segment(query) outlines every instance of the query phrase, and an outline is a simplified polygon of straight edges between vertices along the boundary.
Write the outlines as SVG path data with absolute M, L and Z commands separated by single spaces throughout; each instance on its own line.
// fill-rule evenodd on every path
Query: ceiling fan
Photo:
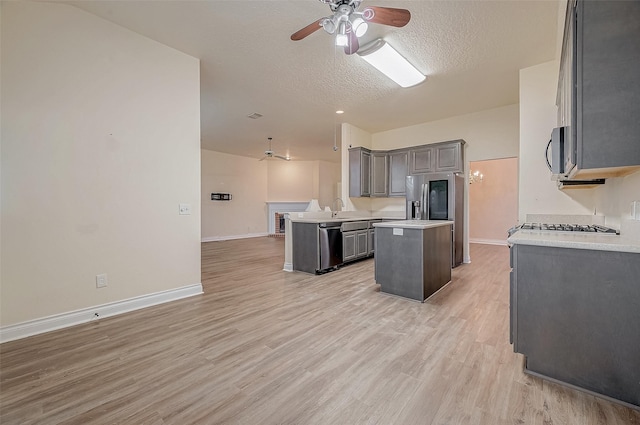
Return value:
M 271 158 L 273 157 L 288 161 L 290 161 L 290 157 L 288 155 L 286 156 L 279 155 L 274 152 L 271 147 L 272 137 L 268 138 L 269 143 L 269 147 L 264 153 L 265 156 L 258 161 L 262 161 L 267 158 Z
M 321 28 L 330 34 L 336 33 L 336 45 L 344 47 L 345 53 L 349 55 L 358 51 L 359 47 L 358 37 L 363 36 L 368 27 L 368 22 L 399 27 L 403 27 L 409 22 L 411 15 L 409 11 L 405 9 L 371 6 L 367 6 L 361 11 L 357 10 L 363 0 L 318 0 L 329 5 L 333 15 L 321 18 L 291 35 L 291 40 L 296 41 L 301 40 Z

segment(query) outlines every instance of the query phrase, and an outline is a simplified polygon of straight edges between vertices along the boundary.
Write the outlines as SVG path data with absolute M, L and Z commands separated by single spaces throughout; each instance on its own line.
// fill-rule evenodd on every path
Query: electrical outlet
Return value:
M 106 287 L 108 282 L 107 279 L 107 274 L 100 274 L 96 275 L 96 288 L 101 288 Z
M 180 203 L 179 206 L 179 214 L 182 215 L 191 215 L 191 205 L 186 203 Z

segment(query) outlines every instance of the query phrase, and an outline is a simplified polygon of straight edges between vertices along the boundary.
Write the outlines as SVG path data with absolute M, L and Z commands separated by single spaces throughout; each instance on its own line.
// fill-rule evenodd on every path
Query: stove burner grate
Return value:
M 619 234 L 619 232 L 614 229 L 599 225 L 589 225 L 567 224 L 555 224 L 533 223 L 524 223 L 521 227 L 522 230 L 532 230 L 553 231 L 576 232 L 598 233 Z

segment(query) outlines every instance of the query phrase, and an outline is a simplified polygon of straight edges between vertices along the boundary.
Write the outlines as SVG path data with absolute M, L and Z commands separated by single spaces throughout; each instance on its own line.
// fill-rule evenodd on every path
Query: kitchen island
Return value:
M 381 285 L 381 291 L 387 293 L 408 298 L 422 302 L 451 281 L 452 251 L 452 231 L 453 221 L 443 220 L 406 220 L 376 223 L 372 225 L 376 228 L 375 237 L 376 252 L 375 257 L 375 281 Z

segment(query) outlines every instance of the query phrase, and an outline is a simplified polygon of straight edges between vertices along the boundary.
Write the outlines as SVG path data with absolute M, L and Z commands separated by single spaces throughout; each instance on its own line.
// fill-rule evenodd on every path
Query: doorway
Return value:
M 518 219 L 518 157 L 470 162 L 469 189 L 469 243 L 478 243 L 498 245 L 506 245 L 507 230 L 516 224 Z

